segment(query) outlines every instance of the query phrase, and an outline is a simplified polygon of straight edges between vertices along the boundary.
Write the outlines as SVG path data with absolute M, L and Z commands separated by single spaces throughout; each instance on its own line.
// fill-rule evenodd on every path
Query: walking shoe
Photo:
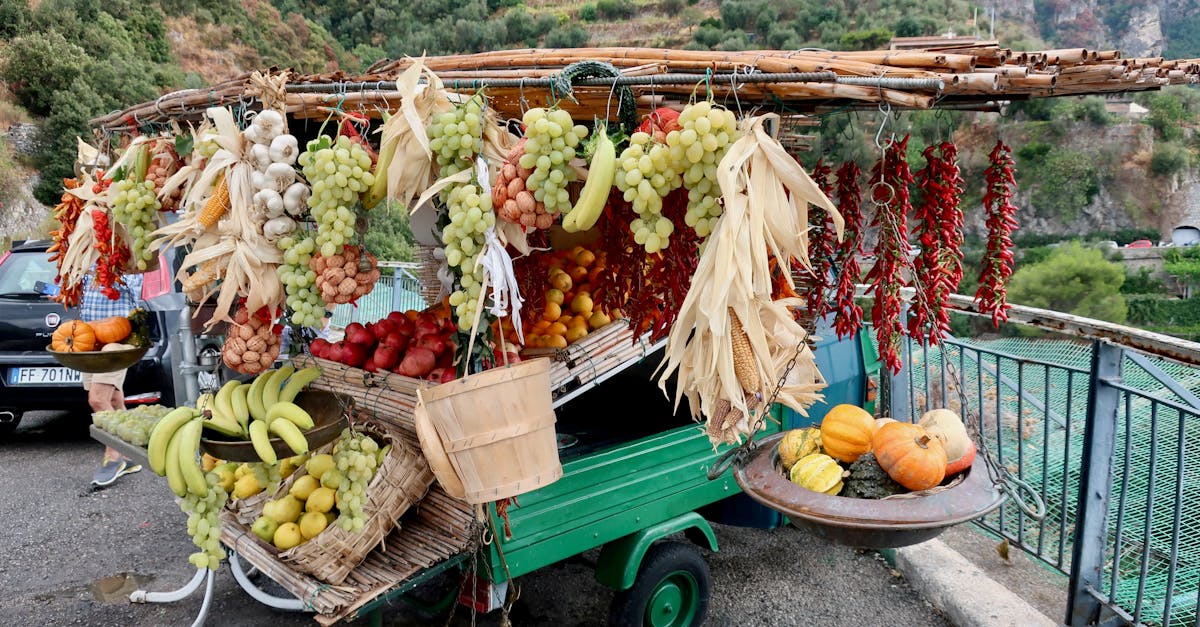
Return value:
M 118 478 L 123 475 L 130 474 L 140 471 L 142 467 L 136 464 L 132 464 L 127 460 L 123 458 L 116 460 L 106 460 L 98 470 L 95 475 L 92 482 L 94 485 L 102 487 L 110 485 Z

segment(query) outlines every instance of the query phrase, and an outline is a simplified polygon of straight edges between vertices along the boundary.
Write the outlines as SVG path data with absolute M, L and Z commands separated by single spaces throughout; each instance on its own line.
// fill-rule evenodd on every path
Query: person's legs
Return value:
M 93 412 L 108 411 L 124 407 L 116 405 L 114 401 L 120 392 L 114 385 L 107 383 L 100 383 L 93 380 L 88 387 L 88 399 L 90 408 Z M 110 447 L 106 447 L 105 453 L 102 461 L 102 465 L 119 460 L 121 456 L 116 450 Z
M 126 410 L 122 388 L 124 376 L 124 371 L 117 373 L 108 373 L 94 377 L 89 386 L 89 403 L 94 411 L 115 410 Z M 142 467 L 125 458 L 117 451 L 107 446 L 101 466 L 93 477 L 93 484 L 100 486 L 110 485 L 120 476 L 140 471 Z

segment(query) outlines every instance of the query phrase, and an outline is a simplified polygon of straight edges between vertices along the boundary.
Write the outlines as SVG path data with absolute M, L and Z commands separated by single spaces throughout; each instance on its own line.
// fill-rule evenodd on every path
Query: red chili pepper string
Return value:
M 830 308 L 826 298 L 827 292 L 833 287 L 831 275 L 836 247 L 836 230 L 831 216 L 822 208 L 812 205 L 810 211 L 810 221 L 813 226 L 810 230 L 808 251 L 812 269 L 802 273 L 807 289 L 806 297 L 808 309 L 813 315 L 819 317 L 828 312 Z M 812 178 L 824 194 L 828 196 L 832 195 L 834 187 L 831 177 L 833 173 L 832 168 L 819 159 L 812 172 Z
M 628 316 L 632 316 L 631 305 L 634 300 L 633 291 L 643 288 L 646 265 L 646 256 L 642 247 L 635 242 L 629 224 L 636 217 L 629 202 L 624 200 L 622 193 L 614 189 L 604 210 L 604 216 L 599 223 L 600 232 L 597 241 L 605 255 L 605 267 L 598 276 L 596 284 L 604 287 L 595 294 L 596 302 L 602 310 L 610 312 L 619 309 Z
M 650 341 L 655 342 L 667 336 L 690 287 L 691 280 L 699 261 L 699 246 L 702 240 L 684 223 L 687 207 L 687 195 L 685 190 L 678 189 L 664 197 L 662 215 L 674 222 L 675 232 L 670 245 L 658 255 L 650 257 L 652 261 L 641 283 L 646 288 L 637 290 L 630 300 L 638 304 L 630 315 L 634 328 L 643 333 L 647 331 L 651 332 Z
M 861 175 L 860 169 L 854 161 L 847 161 L 837 170 L 837 207 L 844 220 L 844 238 L 834 263 L 839 269 L 833 308 L 835 312 L 834 327 L 839 338 L 850 336 L 857 332 L 862 325 L 863 311 L 855 300 L 856 287 L 861 274 L 858 257 L 862 252 L 864 219 L 861 206 L 862 202 L 861 190 L 858 181 Z
M 898 372 L 902 366 L 899 354 L 903 334 L 901 290 L 906 284 L 903 274 L 909 248 L 906 221 L 911 206 L 908 185 L 914 182 L 906 160 L 906 147 L 909 137 L 905 136 L 902 140 L 889 142 L 884 151 L 884 156 L 872 169 L 872 199 L 876 204 L 876 211 L 871 224 L 879 229 L 875 251 L 876 260 L 866 279 L 874 296 L 872 308 L 872 320 L 876 331 L 881 358 L 892 372 Z
M 1014 261 L 1011 234 L 1018 225 L 1015 215 L 1017 209 L 1011 202 L 1016 190 L 1014 161 L 1009 147 L 999 140 L 989 156 L 990 165 L 985 172 L 986 189 L 983 200 L 988 231 L 987 247 L 982 261 L 979 286 L 975 296 L 977 311 L 990 315 L 996 327 L 1008 319 L 1007 310 L 1011 307 L 1006 301 L 1006 284 L 1013 271 Z
M 923 194 L 922 201 L 917 208 L 916 231 L 921 250 L 914 263 L 913 282 L 918 288 L 916 304 L 908 321 L 908 335 L 935 346 L 950 330 L 949 310 L 945 305 L 961 279 L 962 212 L 959 204 L 962 192 L 962 180 L 956 162 L 956 148 L 950 141 L 925 148 L 926 167 L 916 175 Z
M 514 255 L 513 264 L 515 276 L 517 280 L 520 293 L 523 299 L 522 311 L 531 313 L 540 311 L 544 308 L 547 271 L 544 254 L 535 253 L 518 257 Z M 549 248 L 548 231 L 532 229 L 526 233 L 527 241 L 530 247 L 534 249 Z
M 109 220 L 107 212 L 95 208 L 92 212 L 93 224 L 96 240 L 96 246 L 99 256 L 96 265 L 95 279 L 103 294 L 112 301 L 120 299 L 120 293 L 116 286 L 123 284 L 121 268 L 125 267 L 130 258 L 130 252 L 127 246 L 115 238 Z

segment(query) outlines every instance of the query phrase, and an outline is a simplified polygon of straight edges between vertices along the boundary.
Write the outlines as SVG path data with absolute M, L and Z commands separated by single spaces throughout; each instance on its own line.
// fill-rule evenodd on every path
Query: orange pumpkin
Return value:
M 52 335 L 51 349 L 60 352 L 88 352 L 96 349 L 96 339 L 94 331 L 88 323 L 78 320 L 71 320 L 60 326 Z
M 841 461 L 851 463 L 855 461 L 862 455 L 870 451 L 872 446 L 872 439 L 876 430 L 876 420 L 865 410 L 850 404 L 842 404 L 832 408 L 823 419 L 821 426 L 821 440 L 825 453 Z
M 950 460 L 947 465 L 946 472 L 946 476 L 952 476 L 968 469 L 972 465 L 977 453 L 977 448 L 973 441 L 968 440 L 966 450 L 961 457 L 955 460 Z
M 875 434 L 872 442 L 875 456 L 881 468 L 895 481 L 910 490 L 916 491 L 929 489 L 939 484 L 945 478 L 947 465 L 946 452 L 940 441 L 930 434 L 921 426 L 909 423 L 894 422 L 883 425 Z
M 90 323 L 97 341 L 102 344 L 106 344 L 115 342 L 119 342 L 128 338 L 132 330 L 131 323 L 126 317 L 120 316 L 114 316 Z

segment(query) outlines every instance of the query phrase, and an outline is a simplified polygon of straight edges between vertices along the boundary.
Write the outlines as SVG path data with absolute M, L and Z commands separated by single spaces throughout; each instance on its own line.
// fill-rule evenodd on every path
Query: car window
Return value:
M 56 269 L 45 252 L 30 252 L 14 252 L 0 267 L 0 294 L 15 293 L 37 293 L 36 285 L 39 281 L 53 286 Z

